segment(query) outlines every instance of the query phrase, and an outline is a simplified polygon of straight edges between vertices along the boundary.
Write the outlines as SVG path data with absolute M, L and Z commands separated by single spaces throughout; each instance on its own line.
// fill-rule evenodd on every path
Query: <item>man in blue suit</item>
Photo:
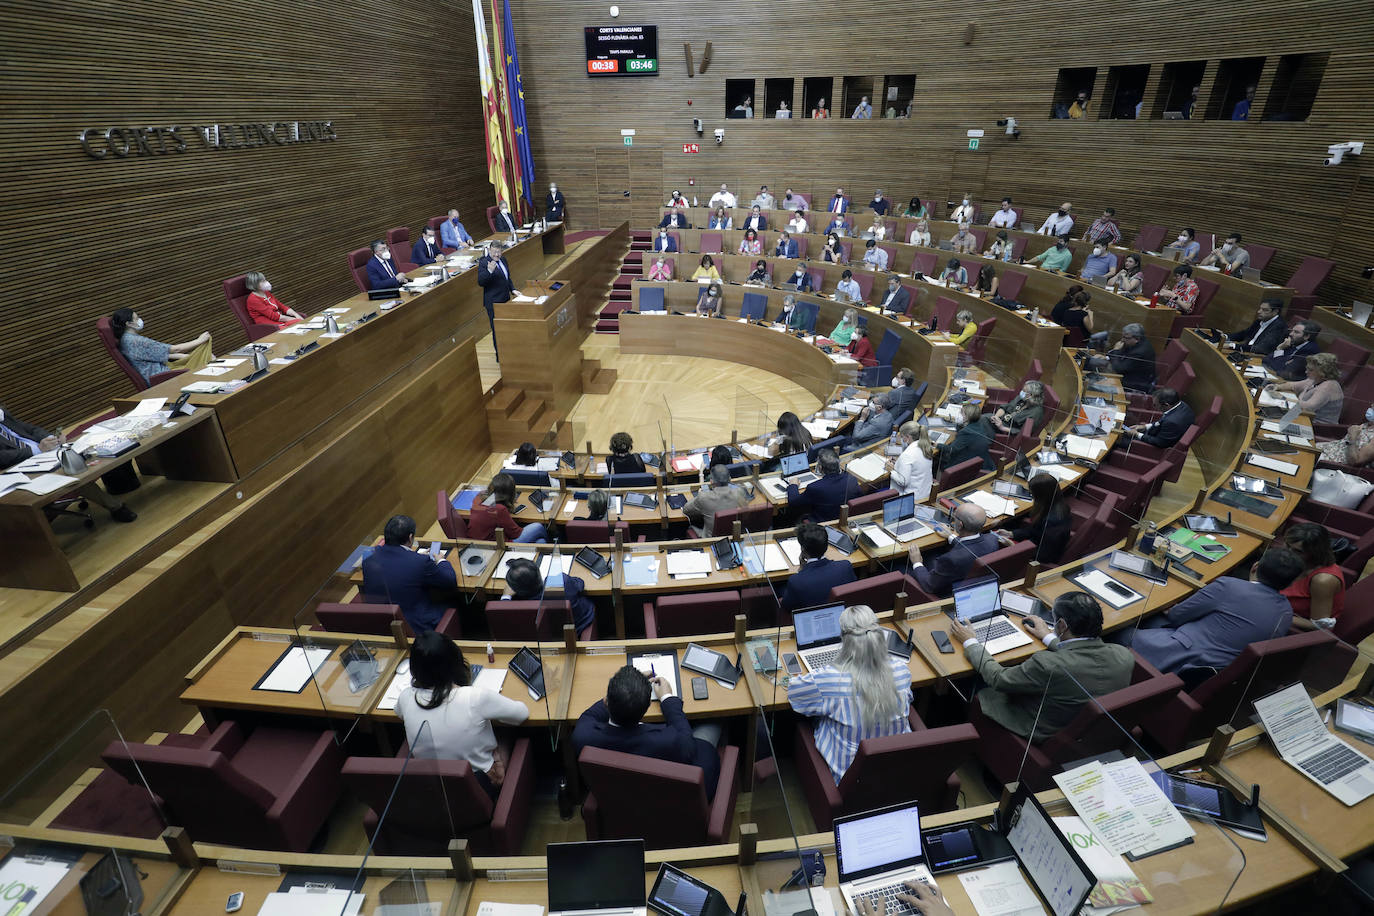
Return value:
M 447 220 L 441 224 L 441 239 L 444 249 L 456 249 L 473 246 L 473 240 L 459 219 L 459 210 L 450 208 Z
M 494 303 L 507 302 L 512 298 L 514 287 L 507 264 L 501 256 L 502 248 L 499 243 L 493 243 L 488 249 L 487 253 L 478 263 L 478 283 L 483 289 L 483 305 L 488 315 L 493 337 L 493 346 L 496 346 L 494 331 Z M 496 354 L 499 363 L 499 349 Z
M 782 280 L 778 285 L 799 292 L 809 292 L 813 290 L 812 279 L 805 262 L 801 262 L 794 269 L 791 275 Z M 795 240 L 792 245 L 796 245 Z
M 967 579 L 976 558 L 994 552 L 1001 546 L 995 534 L 983 531 L 987 520 L 985 511 L 974 503 L 963 503 L 955 512 L 953 537 L 949 547 L 926 564 L 918 546 L 914 542 L 909 550 L 912 573 L 923 590 L 937 598 L 950 597 L 954 583 Z
M 384 543 L 362 562 L 363 580 L 362 593 L 376 602 L 399 605 L 406 621 L 415 633 L 433 630 L 443 616 L 447 605 L 444 601 L 436 602 L 430 598 L 430 589 L 456 590 L 457 584 L 455 571 L 447 560 L 436 562 L 426 553 L 418 553 L 414 551 L 415 523 L 409 516 L 399 515 L 390 518 L 384 529 Z
M 406 280 L 405 274 L 397 271 L 393 263 L 388 245 L 382 239 L 371 243 L 372 257 L 366 262 L 365 267 L 369 290 L 398 289 Z
M 766 217 L 762 214 L 760 205 L 754 204 L 749 215 L 741 228 L 747 230 L 752 228 L 757 232 L 761 232 L 767 229 L 768 225 Z
M 664 216 L 658 225 L 661 228 L 673 228 L 680 229 L 691 228 L 690 222 L 685 214 L 675 209 L 672 212 Z
M 836 450 L 828 447 L 817 451 L 817 470 L 821 478 L 808 485 L 805 491 L 800 491 L 796 484 L 789 484 L 787 491 L 788 505 L 798 517 L 805 517 L 814 522 L 832 521 L 838 517 L 840 506 L 859 495 L 860 489 L 857 480 L 847 472 L 843 471 Z
M 1124 427 L 1123 432 L 1151 446 L 1162 449 L 1171 447 L 1177 443 L 1195 420 L 1195 413 L 1188 404 L 1182 401 L 1176 390 L 1166 387 L 1155 389 L 1153 396 L 1154 403 L 1163 411 L 1156 421 L 1136 428 Z
M 422 232 L 421 238 L 413 245 L 411 263 L 422 267 L 436 262 L 442 251 L 436 237 L 434 229 L 427 226 Z
M 824 557 L 830 543 L 824 528 L 812 522 L 803 522 L 795 529 L 802 559 L 801 567 L 789 580 L 780 598 L 781 609 L 789 612 L 804 608 L 818 606 L 829 602 L 831 589 L 836 586 L 854 582 L 856 578 L 852 565 L 846 560 L 832 560 Z
M 842 188 L 838 188 L 828 207 L 828 212 L 843 214 L 847 212 L 849 208 L 849 202 L 844 196 Z
M 652 251 L 673 253 L 678 251 L 677 243 L 673 236 L 669 235 L 666 229 L 661 228 L 655 238 Z
M 574 729 L 572 740 L 576 754 L 588 746 L 699 767 L 704 771 L 704 782 L 708 801 L 712 798 L 719 778 L 720 765 L 716 746 L 695 736 L 683 712 L 682 700 L 673 694 L 670 685 L 661 677 L 647 678 L 633 666 L 627 665 L 618 670 L 610 680 L 605 698 L 598 701 L 581 715 Z M 651 704 L 651 699 L 658 699 L 664 719 L 663 723 L 645 723 L 641 720 Z
M 780 234 L 774 253 L 774 257 L 793 258 L 799 257 L 799 249 L 798 244 L 785 229 Z
M 1285 548 L 1268 550 L 1254 567 L 1250 581 L 1222 576 L 1134 630 L 1124 629 L 1116 641 L 1131 648 L 1165 674 L 1198 667 L 1225 668 L 1250 644 L 1287 635 L 1293 616 L 1288 598 L 1281 594 L 1305 569 L 1297 554 Z

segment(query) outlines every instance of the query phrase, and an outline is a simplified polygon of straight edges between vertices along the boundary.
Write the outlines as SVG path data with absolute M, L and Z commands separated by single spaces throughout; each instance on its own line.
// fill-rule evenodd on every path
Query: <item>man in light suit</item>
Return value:
M 799 255 L 799 248 L 797 243 L 786 230 L 782 230 L 777 243 L 775 247 L 774 256 L 785 258 L 797 258 Z
M 757 232 L 762 232 L 768 228 L 766 216 L 764 217 L 759 206 L 756 203 L 752 208 L 750 215 L 747 217 L 742 228 L 746 230 L 753 229 Z
M 1173 388 L 1163 387 L 1156 389 L 1153 395 L 1154 403 L 1163 411 L 1157 420 L 1144 426 L 1134 428 L 1128 427 L 1123 429 L 1124 433 L 1139 439 L 1143 443 L 1159 448 L 1169 448 L 1176 444 L 1195 420 L 1195 413 L 1187 403 L 1182 401 L 1177 392 Z
M 1059 595 L 1053 606 L 1055 621 L 1053 627 L 1034 615 L 1023 620 L 1027 633 L 1043 641 L 1048 651 L 1038 651 L 1019 664 L 1003 667 L 980 643 L 973 628 L 954 620 L 950 625 L 950 636 L 963 647 L 971 665 L 988 686 L 976 695 L 982 713 L 1010 731 L 1038 745 L 1067 725 L 1092 697 L 1099 697 L 1130 685 L 1135 660 L 1129 649 L 1102 641 L 1103 615 L 1099 603 L 1086 592 L 1074 591 Z
M 493 346 L 496 346 L 494 331 L 494 305 L 499 302 L 508 302 L 514 293 L 514 287 L 507 264 L 501 255 L 502 249 L 500 245 L 494 243 L 489 247 L 487 255 L 478 262 L 478 284 L 483 287 L 483 305 L 488 315 L 493 337 Z M 499 349 L 496 354 L 499 363 Z
M 664 216 L 658 225 L 659 228 L 671 228 L 680 229 L 691 228 L 690 222 L 685 214 L 676 210 Z
M 852 565 L 846 560 L 833 560 L 825 557 L 829 543 L 825 528 L 812 522 L 802 522 L 796 530 L 802 561 L 799 569 L 789 580 L 780 598 L 781 609 L 789 612 L 800 609 L 822 605 L 829 602 L 831 588 L 856 581 Z
M 901 285 L 899 276 L 893 275 L 889 277 L 887 290 L 879 305 L 883 311 L 905 314 L 910 306 L 910 292 Z
M 842 188 L 837 188 L 835 195 L 830 201 L 828 207 L 828 212 L 839 213 L 843 214 L 847 212 L 849 208 L 849 201 L 844 197 Z
M 445 249 L 455 250 L 460 248 L 471 247 L 474 243 L 472 238 L 459 219 L 459 211 L 455 209 L 449 209 L 445 222 L 441 224 L 441 241 Z
M 976 504 L 965 502 L 954 512 L 954 535 L 949 547 L 926 564 L 919 548 L 914 542 L 909 550 L 912 575 L 927 593 L 938 598 L 945 598 L 951 596 L 953 584 L 967 578 L 976 558 L 994 552 L 1001 546 L 994 533 L 982 531 L 986 524 L 986 512 Z
M 438 257 L 442 252 L 433 228 L 426 227 L 422 230 L 421 237 L 413 246 L 411 262 L 420 267 L 436 263 Z
M 405 274 L 397 271 L 393 263 L 387 242 L 376 240 L 370 244 L 373 257 L 366 262 L 365 267 L 369 290 L 398 289 L 406 280 Z
M 708 801 L 712 797 L 718 781 L 720 764 L 716 747 L 708 741 L 697 738 L 683 712 L 681 699 L 673 694 L 669 683 L 660 677 L 647 678 L 631 664 L 621 668 L 611 677 L 605 698 L 596 702 L 579 717 L 572 736 L 574 751 L 579 754 L 587 746 L 699 767 L 704 771 L 704 782 Z M 658 700 L 664 721 L 660 723 L 646 723 L 642 720 L 653 698 Z
M 669 235 L 666 229 L 660 229 L 655 239 L 653 246 L 653 251 L 674 253 L 678 251 L 677 243 L 673 236 Z
M 1303 561 L 1286 547 L 1268 550 L 1252 569 L 1250 581 L 1222 576 L 1135 629 L 1122 630 L 1118 642 L 1127 645 L 1165 674 L 1192 668 L 1207 667 L 1221 670 L 1234 661 L 1249 644 L 1287 635 L 1293 616 L 1288 598 L 1281 594 L 1304 570 Z
M 787 505 L 800 517 L 805 517 L 814 522 L 832 521 L 838 517 L 840 506 L 859 495 L 860 489 L 857 479 L 842 469 L 837 452 L 833 448 L 825 447 L 817 452 L 817 472 L 821 478 L 808 485 L 805 491 L 800 491 L 796 484 L 789 484 L 787 490 Z
M 446 600 L 436 601 L 431 598 L 430 589 L 455 590 L 457 586 L 455 571 L 447 560 L 437 562 L 426 553 L 418 553 L 414 550 L 415 522 L 409 516 L 397 515 L 388 520 L 384 529 L 383 542 L 362 563 L 363 580 L 362 593 L 380 603 L 399 605 L 403 616 L 413 631 L 418 633 L 434 629 L 443 616 L 448 605 Z

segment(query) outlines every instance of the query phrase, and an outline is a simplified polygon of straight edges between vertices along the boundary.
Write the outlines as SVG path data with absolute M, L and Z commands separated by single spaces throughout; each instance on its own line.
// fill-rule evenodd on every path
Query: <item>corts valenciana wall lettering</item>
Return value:
M 82 149 L 91 159 L 126 158 L 198 151 L 252 148 L 339 139 L 332 120 L 311 120 L 240 123 L 213 123 L 208 125 L 130 126 L 124 127 L 86 128 L 77 135 Z

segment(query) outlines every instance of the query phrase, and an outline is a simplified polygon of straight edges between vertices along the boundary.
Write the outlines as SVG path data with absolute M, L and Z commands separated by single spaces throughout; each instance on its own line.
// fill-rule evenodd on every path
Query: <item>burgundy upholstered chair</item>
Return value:
M 663 596 L 644 604 L 643 613 L 647 638 L 690 636 L 695 635 L 734 632 L 734 617 L 741 612 L 742 597 L 738 590 L 723 591 Z
M 418 266 L 409 260 L 412 254 L 412 245 L 409 228 L 404 226 L 390 229 L 386 234 L 387 243 L 393 258 L 393 266 L 398 272 L 407 273 L 418 269 Z
M 1036 543 L 1025 539 L 976 558 L 967 578 L 976 578 L 992 573 L 1002 582 L 1023 578 L 1028 563 L 1034 558 L 1037 547 Z
M 723 238 L 723 234 L 719 232 L 702 231 L 699 237 L 699 254 L 705 254 L 718 255 L 722 253 Z
M 564 542 L 572 544 L 607 544 L 613 542 L 612 523 L 607 520 L 569 520 L 564 525 Z M 623 541 L 630 542 L 629 522 L 618 521 L 614 523 L 614 528 L 623 531 Z
M 937 492 L 941 493 L 960 486 L 976 478 L 982 474 L 982 458 L 975 457 L 946 469 L 940 471 L 937 481 Z
M 712 516 L 712 532 L 715 537 L 729 536 L 733 530 L 733 523 L 739 520 L 744 531 L 749 532 L 761 532 L 771 529 L 774 513 L 773 505 L 765 503 L 761 505 L 750 505 L 739 508 L 719 511 Z
M 565 600 L 488 600 L 485 611 L 490 637 L 497 640 L 520 641 L 562 642 L 564 625 L 575 623 L 570 602 Z M 580 642 L 598 638 L 594 620 L 590 626 L 578 632 L 577 637 Z
M 535 769 L 529 738 L 521 738 L 510 749 L 505 777 L 495 802 L 486 794 L 466 760 L 406 759 L 404 753 L 393 758 L 349 757 L 342 767 L 342 782 L 368 809 L 363 824 L 377 855 L 445 856 L 450 839 L 466 839 L 477 856 L 519 856 L 530 814 L 534 791 Z M 378 825 L 385 810 L 385 822 Z
M 939 296 L 936 301 L 935 308 L 935 313 L 937 317 L 937 330 L 944 331 L 950 331 L 958 308 L 956 301 L 946 296 Z
M 1336 263 L 1328 259 L 1309 256 L 1303 258 L 1296 270 L 1285 285 L 1294 289 L 1294 294 L 1286 310 L 1288 320 L 1309 317 L 1317 302 L 1316 290 L 1331 275 Z
M 1142 224 L 1134 240 L 1134 247 L 1140 251 L 1159 251 L 1167 230 L 1165 226 L 1156 224 Z
M 831 587 L 830 596 L 832 601 L 850 606 L 867 605 L 879 613 L 894 609 L 897 593 L 904 592 L 911 599 L 919 592 L 919 588 L 909 574 L 902 571 L 894 571 L 860 578 L 853 582 Z M 908 600 L 908 604 L 915 604 L 915 600 Z
M 703 768 L 592 747 L 584 747 L 578 757 L 579 770 L 589 791 L 581 808 L 588 840 L 642 838 L 649 849 L 721 844 L 729 840 L 738 790 L 739 748 L 727 745 L 720 753 L 720 774 L 712 800 L 708 803 Z
M 197 747 L 112 742 L 101 755 L 107 764 L 132 784 L 145 782 L 161 802 L 169 824 L 183 827 L 195 842 L 305 853 L 332 811 L 341 791 L 340 770 L 343 760 L 334 731 L 260 726 L 250 732 L 237 722 L 224 722 Z
M 446 491 L 441 489 L 437 495 L 437 520 L 445 537 L 453 539 L 465 538 L 467 534 L 466 519 L 455 511 Z
M 375 602 L 360 594 L 353 603 L 321 603 L 316 608 L 316 616 L 325 631 L 390 636 L 392 621 L 401 621 L 405 635 L 412 638 L 415 634 L 404 619 L 399 605 Z M 456 608 L 448 608 L 434 629 L 455 639 L 461 636 L 460 622 Z
M 930 729 L 921 728 L 910 733 L 862 740 L 854 759 L 838 785 L 815 743 L 812 725 L 807 720 L 797 724 L 794 762 L 818 831 L 830 831 L 835 817 L 904 802 L 916 802 L 922 810 L 934 813 L 955 808 L 960 785 L 956 770 L 975 756 L 979 733 L 969 724 Z
M 914 255 L 911 270 L 912 275 L 918 273 L 926 276 L 937 275 L 937 253 L 926 251 L 919 251 Z
M 141 391 L 181 374 L 181 370 L 171 370 L 155 374 L 146 381 L 129 360 L 124 356 L 115 339 L 109 318 L 102 316 L 96 320 L 97 333 L 101 341 L 118 367 L 130 378 L 137 390 Z
M 242 274 L 222 281 L 223 292 L 231 310 L 243 328 L 248 339 L 251 342 L 273 333 L 277 328 L 272 325 L 255 323 L 246 308 L 246 300 L 249 294 L 245 281 L 246 276 Z
M 1276 254 L 1276 248 L 1254 243 L 1243 246 L 1250 256 L 1249 268 L 1262 272 L 1268 265 Z
M 848 502 L 848 515 L 852 518 L 858 515 L 879 510 L 883 502 L 897 496 L 897 490 L 888 488 L 858 497 Z
M 972 365 L 980 365 L 985 361 L 987 341 L 990 334 L 997 324 L 997 317 L 991 317 L 977 324 L 977 330 L 974 335 L 969 341 L 967 351 L 963 355 L 968 363 Z
M 365 293 L 369 291 L 369 286 L 365 266 L 367 262 L 373 256 L 370 247 L 351 250 L 347 256 L 347 263 L 349 271 L 359 291 Z

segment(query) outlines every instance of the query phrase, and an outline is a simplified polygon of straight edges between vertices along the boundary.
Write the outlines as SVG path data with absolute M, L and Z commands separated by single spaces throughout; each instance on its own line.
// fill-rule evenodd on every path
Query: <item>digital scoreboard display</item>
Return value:
M 657 27 L 652 25 L 642 26 L 584 27 L 587 72 L 588 76 L 654 76 L 658 74 Z

